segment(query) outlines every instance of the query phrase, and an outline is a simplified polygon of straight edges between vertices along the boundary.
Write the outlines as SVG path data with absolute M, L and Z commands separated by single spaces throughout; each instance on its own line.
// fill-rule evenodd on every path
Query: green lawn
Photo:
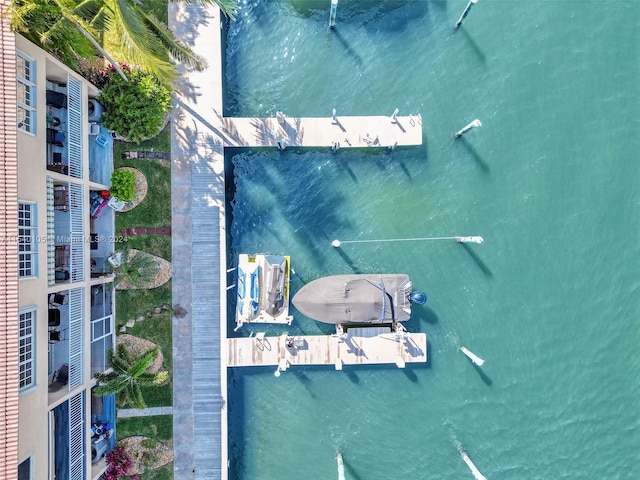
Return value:
M 172 305 L 171 300 L 172 287 L 171 280 L 165 284 L 155 289 L 127 290 L 117 291 L 116 296 L 116 322 L 118 327 L 125 324 L 129 320 L 134 319 L 142 315 L 156 307 L 161 306 L 164 304 Z M 169 322 L 168 329 L 172 328 Z
M 116 234 L 120 235 L 122 229 L 141 227 L 159 227 L 171 225 L 171 178 L 169 162 L 146 159 L 122 160 L 122 152 L 148 150 L 166 152 L 170 152 L 170 130 L 168 127 L 153 139 L 137 144 L 122 142 L 114 142 L 114 168 L 127 166 L 136 168 L 144 173 L 148 184 L 148 191 L 144 200 L 130 212 L 116 214 Z M 119 327 L 129 320 L 134 319 L 164 304 L 172 305 L 171 297 L 172 289 L 171 280 L 156 289 L 116 291 L 116 322 Z M 148 318 L 127 329 L 126 333 L 146 339 L 159 345 L 164 357 L 164 365 L 169 371 L 172 379 L 172 315 L 170 310 Z M 134 435 L 144 435 L 161 441 L 172 440 L 172 423 L 173 419 L 171 415 L 117 419 L 117 435 L 119 439 Z M 126 247 L 133 248 L 156 255 L 171 261 L 171 237 L 167 235 L 141 235 L 128 237 Z M 148 407 L 172 406 L 172 380 L 165 386 L 141 388 Z M 173 464 L 146 472 L 140 476 L 140 480 L 168 480 L 173 478 Z
M 169 163 L 150 159 L 138 159 L 126 160 L 114 157 L 114 168 L 131 167 L 138 169 L 145 175 L 148 186 L 147 194 L 140 204 L 128 212 L 118 213 L 116 217 L 116 231 L 118 235 L 123 228 L 171 226 L 171 173 Z

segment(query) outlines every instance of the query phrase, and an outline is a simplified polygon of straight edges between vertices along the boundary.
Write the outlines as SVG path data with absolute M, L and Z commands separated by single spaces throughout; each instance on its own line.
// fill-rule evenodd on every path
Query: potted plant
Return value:
M 153 137 L 164 127 L 166 118 L 171 108 L 171 89 L 169 85 L 160 81 L 152 75 L 136 70 L 129 70 L 127 82 L 116 73 L 110 71 L 105 85 L 98 97 L 100 104 L 104 106 L 103 123 L 105 127 L 113 131 L 125 140 L 139 142 L 143 139 Z

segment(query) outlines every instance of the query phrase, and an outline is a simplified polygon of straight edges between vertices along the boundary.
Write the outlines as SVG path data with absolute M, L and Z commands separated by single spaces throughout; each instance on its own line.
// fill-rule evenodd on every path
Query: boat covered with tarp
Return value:
M 351 274 L 330 276 L 317 279 L 305 285 L 297 292 L 292 301 L 295 307 L 305 316 L 321 322 L 335 324 L 372 324 L 402 322 L 410 319 L 412 303 L 424 304 L 427 296 L 422 292 L 413 292 L 409 276 L 405 274 Z
M 237 278 L 236 321 L 237 329 L 245 323 L 272 323 L 291 324 L 292 318 L 289 313 L 290 257 L 278 255 L 248 254 L 240 254 L 238 259 Z

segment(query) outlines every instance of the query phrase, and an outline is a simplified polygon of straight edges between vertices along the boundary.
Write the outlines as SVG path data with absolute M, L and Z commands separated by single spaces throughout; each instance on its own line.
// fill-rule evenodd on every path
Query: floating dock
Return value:
M 296 365 L 334 365 L 337 370 L 341 370 L 343 365 L 395 364 L 402 369 L 406 363 L 425 363 L 427 359 L 427 342 L 425 333 L 407 333 L 397 334 L 384 327 L 370 327 L 366 328 L 352 328 L 342 335 L 292 336 L 286 335 L 268 337 L 261 333 L 256 336 L 227 339 L 228 367 L 264 366 L 278 366 L 280 371 L 285 371 L 288 367 Z
M 391 148 L 398 146 L 413 146 L 422 144 L 422 119 L 420 114 L 413 116 L 339 116 L 334 119 L 330 117 L 226 118 L 221 118 L 226 139 L 226 146 L 237 147 L 275 147 L 280 148 L 293 147 L 362 148 L 366 147 Z

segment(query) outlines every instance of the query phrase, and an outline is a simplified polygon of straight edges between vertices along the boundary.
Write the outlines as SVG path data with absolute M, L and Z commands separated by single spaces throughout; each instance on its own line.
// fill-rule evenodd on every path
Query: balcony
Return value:
M 83 178 L 83 138 L 84 133 L 83 106 L 83 90 L 82 83 L 68 75 L 66 84 L 48 80 L 46 93 L 47 123 L 46 137 L 47 141 L 47 170 L 77 178 Z
M 116 418 L 115 395 L 95 396 L 92 392 L 91 403 L 91 458 L 92 466 L 91 479 L 97 479 L 106 469 L 105 455 L 116 447 L 116 436 L 115 432 L 116 422 Z
M 114 340 L 115 340 L 113 307 L 114 303 L 114 294 L 111 284 L 100 284 L 91 286 L 91 375 L 104 372 L 108 369 L 107 356 L 107 352 L 114 347 Z
M 84 363 L 84 328 L 83 324 L 84 298 L 84 289 L 77 288 L 50 294 L 48 300 L 48 358 L 49 404 L 54 403 L 71 391 L 84 383 L 83 367 Z
M 91 278 L 98 278 L 112 274 L 106 259 L 114 253 L 115 217 L 115 211 L 108 205 L 108 201 L 103 198 L 99 191 L 92 191 L 90 195 L 90 235 L 91 239 L 90 246 Z
M 110 186 L 111 177 L 114 168 L 113 163 L 113 139 L 109 130 L 99 124 L 92 124 L 89 139 L 89 181 L 106 186 Z
M 55 181 L 47 177 L 47 215 L 48 281 L 49 285 L 64 283 L 79 282 L 84 280 L 84 269 L 85 255 L 84 251 L 83 192 L 83 186 L 70 182 Z
M 87 458 L 85 444 L 86 433 L 85 418 L 85 392 L 82 391 L 49 411 L 49 438 L 50 478 L 69 480 L 83 480 L 85 476 Z

